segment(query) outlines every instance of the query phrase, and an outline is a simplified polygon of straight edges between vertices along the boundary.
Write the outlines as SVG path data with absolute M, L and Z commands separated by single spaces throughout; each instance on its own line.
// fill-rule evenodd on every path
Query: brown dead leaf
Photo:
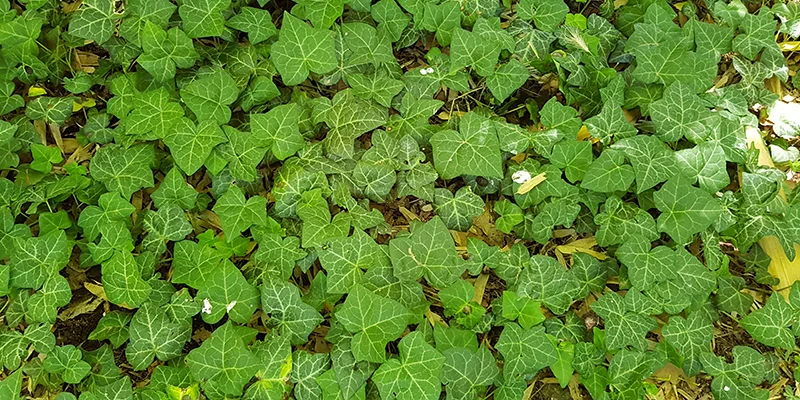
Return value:
M 579 239 L 566 244 L 557 246 L 557 250 L 565 254 L 571 254 L 575 252 L 582 252 L 590 255 L 601 261 L 608 259 L 609 257 L 604 253 L 593 249 L 597 244 L 596 237 L 590 237 Z
M 80 315 L 90 313 L 97 309 L 105 301 L 99 297 L 88 297 L 80 301 L 71 303 L 58 314 L 58 320 L 64 321 L 72 319 Z

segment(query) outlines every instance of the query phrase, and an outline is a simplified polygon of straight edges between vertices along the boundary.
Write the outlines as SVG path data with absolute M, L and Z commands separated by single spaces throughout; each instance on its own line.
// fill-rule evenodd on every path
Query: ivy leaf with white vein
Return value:
M 329 369 L 330 362 L 328 354 L 322 353 L 311 353 L 307 351 L 299 350 L 292 353 L 292 369 L 290 379 L 295 384 L 294 391 L 294 396 L 296 400 L 316 400 L 322 398 L 322 390 L 316 379 L 325 371 Z
M 124 224 L 128 221 L 131 214 L 135 211 L 135 207 L 129 202 L 124 199 L 116 192 L 102 194 L 98 202 L 99 206 L 87 206 L 81 213 L 78 220 L 78 224 L 83 230 L 84 237 L 90 241 L 94 241 L 96 238 L 106 226 L 118 223 Z
M 647 348 L 647 342 L 645 336 L 650 330 L 657 327 L 656 320 L 646 314 L 631 309 L 629 297 L 634 295 L 635 291 L 629 291 L 624 298 L 615 292 L 606 293 L 590 306 L 605 322 L 605 330 L 608 349 L 621 349 L 631 346 L 642 351 Z M 640 292 L 638 296 L 645 297 Z
M 279 39 L 271 48 L 271 59 L 280 74 L 285 85 L 290 86 L 302 83 L 308 76 L 309 72 L 323 74 L 332 71 L 337 66 L 333 32 L 308 26 L 305 22 L 293 16 L 287 12 L 284 12 L 282 26 L 279 32 Z
M 359 389 L 363 387 L 366 382 L 377 368 L 376 364 L 365 361 L 356 361 L 351 348 L 351 340 L 343 340 L 336 343 L 331 351 L 332 370 L 335 374 L 336 381 L 341 392 L 342 398 L 349 399 L 356 395 Z
M 187 218 L 183 210 L 175 205 L 160 208 L 158 211 L 150 211 L 146 213 L 143 222 L 143 226 L 148 235 L 143 239 L 142 244 L 144 247 L 152 250 L 159 254 L 163 253 L 166 249 L 166 241 L 179 241 L 185 238 L 188 234 L 192 232 L 192 227 Z
M 60 374 L 65 383 L 78 384 L 91 372 L 91 366 L 86 362 L 82 360 L 81 350 L 72 345 L 56 346 L 47 356 L 42 364 L 43 369 L 49 373 Z
M 592 162 L 584 176 L 581 187 L 595 192 L 608 193 L 618 191 L 627 191 L 628 187 L 632 184 L 635 178 L 635 173 L 632 166 L 624 164 L 625 158 L 621 150 L 605 149 L 597 159 Z
M 173 101 L 171 94 L 164 88 L 157 89 L 135 94 L 132 98 L 133 109 L 130 113 L 121 117 L 121 127 L 125 135 L 129 135 L 144 139 L 165 138 L 178 126 L 185 112 L 179 103 Z
M 327 291 L 333 294 L 342 294 L 347 293 L 362 280 L 363 270 L 368 269 L 376 264 L 383 251 L 373 239 L 363 231 L 357 229 L 352 236 L 342 239 L 338 239 L 331 241 L 327 248 L 318 253 L 321 266 L 328 272 Z
M 579 289 L 579 282 L 554 258 L 541 255 L 534 255 L 520 278 L 518 285 L 518 294 L 540 301 L 556 314 L 563 314 L 568 309 Z
M 556 348 L 545 333 L 544 327 L 540 325 L 525 329 L 514 323 L 506 323 L 495 347 L 500 353 L 505 361 L 503 373 L 506 380 L 512 380 L 516 378 L 534 374 L 543 368 L 552 364 L 557 361 L 558 354 Z
M 187 240 L 183 240 L 174 245 L 172 266 L 173 270 L 171 282 L 177 284 L 186 284 L 195 289 L 200 289 L 206 287 L 211 275 L 218 269 L 218 265 L 223 259 L 222 255 L 215 249 L 209 245 L 201 244 Z
M 201 75 L 195 80 L 188 84 L 181 92 L 181 98 L 187 106 L 197 117 L 199 121 L 203 121 L 208 120 L 213 121 L 220 125 L 225 124 L 231 119 L 231 111 L 229 107 L 238 97 L 239 91 L 236 83 L 229 73 L 218 67 L 214 67 L 210 73 L 205 73 Z
M 307 342 L 309 335 L 319 323 L 323 321 L 322 315 L 313 307 L 303 302 L 298 288 L 287 281 L 273 279 L 264 282 L 261 286 L 261 304 L 264 312 L 270 314 L 270 318 L 267 322 L 268 326 L 277 329 L 281 334 L 290 336 L 292 344 L 297 345 Z
M 420 223 L 413 227 L 410 236 L 398 237 L 389 242 L 391 259 L 394 267 L 394 275 L 401 280 L 415 281 L 424 276 L 429 283 L 437 287 L 444 287 L 457 280 L 463 272 L 465 268 L 463 261 L 458 255 L 455 248 L 455 242 L 440 217 L 437 216 L 425 223 Z
M 683 137 L 695 141 L 706 136 L 706 126 L 711 125 L 707 120 L 711 115 L 710 111 L 703 106 L 699 97 L 686 85 L 679 83 L 675 83 L 665 88 L 662 98 L 651 103 L 649 108 L 656 136 L 664 142 L 676 142 Z
M 249 42 L 253 45 L 264 41 L 275 35 L 278 31 L 272 21 L 271 13 L 267 10 L 250 7 L 242 7 L 240 12 L 226 21 L 226 25 L 237 30 L 248 33 Z
M 93 41 L 101 45 L 110 39 L 113 34 L 115 29 L 114 12 L 114 0 L 89 0 L 82 2 L 81 8 L 71 16 L 69 26 L 69 33 L 80 38 Z
M 792 349 L 795 344 L 795 339 L 793 333 L 789 328 L 792 323 L 798 323 L 796 315 L 797 311 L 792 308 L 779 293 L 773 293 L 762 308 L 754 311 L 742 318 L 740 322 L 750 335 L 759 342 L 768 346 L 785 349 Z M 792 288 L 793 292 L 798 289 Z
M 722 210 L 720 204 L 715 201 L 709 193 L 692 186 L 682 176 L 677 176 L 667 181 L 654 195 L 655 204 L 661 213 L 657 220 L 659 231 L 668 233 L 679 244 L 689 243 L 695 234 L 704 230 L 717 220 Z
M 256 333 L 253 329 L 234 325 L 230 320 L 213 332 L 210 338 L 203 342 L 201 346 L 191 351 L 186 358 L 186 362 L 194 377 L 206 381 L 206 387 L 234 397 L 240 396 L 244 387 L 262 367 L 260 360 L 247 349 L 243 337 L 254 337 Z
M 462 175 L 472 175 L 496 178 L 503 178 L 503 170 L 498 138 L 492 121 L 474 112 L 463 116 L 459 125 L 459 131 L 449 130 L 440 131 L 433 135 L 430 140 L 433 150 L 433 158 L 434 164 L 442 179 L 452 179 Z
M 441 384 L 439 379 L 445 357 L 425 341 L 424 335 L 420 332 L 416 331 L 405 336 L 398 345 L 400 354 L 400 359 L 393 358 L 387 361 L 377 369 L 372 378 L 378 389 L 383 399 L 414 399 L 435 400 L 439 398 L 441 393 Z
M 59 308 L 65 306 L 70 302 L 72 295 L 69 284 L 65 278 L 58 274 L 54 274 L 45 281 L 41 289 L 35 293 L 28 299 L 27 306 L 27 313 L 31 322 L 38 322 L 51 324 L 55 323 Z
M 296 236 L 288 236 L 284 238 L 277 234 L 273 233 L 269 233 L 261 236 L 258 249 L 252 259 L 255 263 L 257 267 L 261 268 L 261 276 L 265 279 L 272 279 L 276 278 L 284 280 L 288 280 L 292 273 L 297 262 L 306 256 L 306 251 L 300 249 L 300 239 Z
M 231 0 L 185 0 L 180 3 L 178 11 L 182 21 L 184 30 L 190 38 L 196 38 L 212 36 L 221 36 L 224 31 L 225 18 L 222 13 L 231 7 Z
M 225 142 L 227 138 L 220 127 L 211 121 L 206 121 L 202 122 L 198 125 L 187 118 L 182 118 L 177 121 L 173 130 L 165 137 L 164 142 L 169 146 L 171 154 L 175 160 L 176 164 L 187 174 L 191 175 L 201 168 L 215 146 Z
M 135 371 L 145 370 L 153 361 L 155 356 L 161 361 L 167 361 L 181 355 L 186 337 L 181 332 L 183 331 L 180 325 L 169 320 L 164 310 L 151 302 L 146 302 L 134 315 L 130 324 L 130 342 L 126 348 L 126 358 Z
M 158 209 L 174 206 L 184 210 L 188 210 L 193 208 L 199 193 L 187 182 L 185 178 L 178 168 L 172 168 L 166 175 L 157 189 L 151 195 L 155 205 Z
M 176 68 L 190 68 L 199 57 L 194 48 L 190 37 L 179 28 L 173 28 L 167 31 L 152 22 L 147 21 L 140 35 L 142 43 L 143 54 L 137 58 L 137 63 L 140 65 L 158 81 L 164 82 L 175 78 Z M 184 5 L 190 4 L 184 1 Z
M 354 154 L 354 141 L 363 134 L 385 124 L 388 118 L 386 109 L 362 100 L 354 95 L 352 90 L 344 90 L 336 93 L 329 107 L 322 111 L 321 119 L 328 126 L 329 130 L 325 139 L 325 146 L 329 155 L 347 158 L 352 158 Z
M 597 242 L 600 246 L 605 247 L 626 242 L 633 237 L 642 237 L 649 241 L 655 241 L 659 236 L 656 226 L 655 219 L 646 211 L 632 204 L 624 202 L 617 196 L 610 196 L 603 205 L 602 211 L 594 217 L 594 222 L 600 226 L 596 233 Z
M 622 151 L 633 167 L 636 179 L 636 192 L 641 193 L 672 177 L 675 173 L 676 169 L 674 153 L 656 137 L 644 135 L 638 135 L 633 137 L 620 140 L 613 144 L 611 147 Z
M 129 339 L 129 330 L 128 325 L 132 318 L 131 314 L 118 310 L 112 310 L 104 315 L 98 322 L 94 330 L 89 334 L 88 339 L 101 341 L 107 339 L 115 349 L 119 347 Z
M 491 384 L 499 373 L 494 356 L 484 346 L 476 351 L 464 348 L 450 348 L 442 352 L 445 358 L 441 376 L 448 399 L 471 399 L 478 398 L 484 394 L 487 386 Z
M 466 186 L 459 189 L 454 195 L 449 189 L 440 188 L 435 190 L 435 197 L 434 201 L 436 213 L 440 216 L 447 227 L 449 229 L 465 232 L 471 227 L 474 219 L 483 213 L 484 207 L 484 202 L 480 197 L 473 193 L 471 188 Z
M 150 295 L 152 290 L 151 286 L 142 278 L 141 268 L 132 254 L 125 252 L 117 252 L 108 260 L 103 263 L 101 268 L 102 282 L 107 296 L 110 302 L 120 305 L 126 305 L 129 307 L 137 307 L 146 301 Z
M 704 313 L 700 312 L 694 312 L 689 314 L 687 318 L 676 316 L 671 317 L 668 323 L 663 327 L 662 332 L 665 339 L 669 344 L 673 346 L 684 359 L 682 367 L 688 375 L 695 375 L 700 372 L 701 367 L 700 358 L 701 354 L 709 351 L 714 333 L 714 326 Z
M 238 268 L 228 260 L 224 260 L 209 276 L 204 287 L 198 291 L 196 299 L 202 299 L 204 307 L 200 314 L 204 321 L 211 324 L 218 323 L 226 313 L 232 321 L 242 324 L 247 323 L 258 305 L 259 297 L 258 289 L 248 283 Z
M 740 32 L 733 40 L 732 49 L 751 60 L 755 59 L 761 50 L 766 47 L 775 47 L 775 42 L 776 22 L 774 19 L 774 15 L 769 8 L 764 7 L 756 14 L 746 13 L 743 18 L 739 27 Z
M 398 41 L 411 20 L 411 19 L 397 4 L 395 0 L 381 0 L 374 4 L 371 9 L 371 14 L 373 18 L 378 24 L 377 28 L 379 31 L 386 32 L 393 42 Z
M 34 237 L 17 240 L 14 251 L 11 255 L 9 266 L 10 270 L 10 282 L 12 286 L 19 288 L 28 288 L 37 289 L 41 287 L 49 277 L 56 275 L 69 262 L 72 246 L 64 232 L 59 230 L 39 237 Z
M 405 85 L 402 81 L 394 79 L 384 74 L 376 72 L 377 73 L 367 75 L 358 73 L 348 75 L 348 82 L 352 88 L 355 95 L 368 100 L 373 99 L 379 104 L 385 107 L 390 107 L 393 98 L 401 92 Z
M 301 8 L 302 14 L 297 13 L 310 21 L 315 28 L 324 29 L 329 29 L 335 22 L 343 14 L 345 1 L 343 0 L 296 0 L 297 6 Z
M 292 367 L 292 362 L 291 345 L 287 336 L 280 336 L 273 332 L 266 335 L 264 341 L 258 341 L 251 347 L 251 351 L 261 360 L 261 369 L 256 375 L 257 381 L 248 388 L 245 394 L 244 399 L 282 400 L 285 392 L 287 389 L 287 384 Z
M 638 289 L 644 291 L 654 289 L 659 282 L 676 278 L 677 272 L 674 266 L 678 261 L 673 250 L 666 246 L 658 246 L 651 249 L 651 244 L 649 240 L 641 236 L 632 236 L 622 244 L 617 251 L 617 257 L 628 269 L 629 278 L 633 286 Z
M 252 134 L 257 137 L 262 147 L 269 148 L 277 159 L 283 160 L 293 155 L 305 146 L 305 141 L 299 129 L 299 123 L 301 112 L 300 106 L 294 103 L 280 105 L 263 114 L 251 114 L 250 117 Z
M 674 154 L 677 159 L 677 165 L 683 174 L 693 183 L 695 178 L 699 183 L 700 188 L 711 193 L 715 193 L 722 189 L 730 183 L 730 179 L 727 172 L 726 163 L 726 158 L 724 150 L 721 146 L 713 142 L 701 143 L 692 148 L 678 151 Z
M 347 331 L 354 334 L 351 343 L 354 356 L 357 361 L 384 362 L 386 358 L 386 344 L 394 340 L 402 334 L 408 324 L 410 315 L 407 309 L 398 302 L 373 293 L 361 285 L 356 285 L 349 293 L 345 302 L 335 313 L 335 317 Z
M 246 199 L 243 191 L 239 188 L 235 186 L 231 186 L 222 197 L 218 199 L 213 209 L 214 212 L 219 216 L 223 231 L 226 235 L 229 241 L 236 237 L 252 226 L 264 226 L 267 222 L 266 209 L 267 199 L 258 195 Z
M 143 188 L 148 188 L 154 186 L 153 175 L 151 168 L 153 164 L 155 155 L 153 146 L 148 144 L 141 144 L 126 148 L 116 145 L 103 146 L 97 151 L 90 164 L 90 173 L 93 178 L 104 184 L 109 191 L 117 191 L 124 199 L 129 199 L 133 193 Z
M 564 20 L 569 11 L 569 7 L 561 0 L 546 0 L 542 1 L 530 0 L 522 0 L 519 4 L 517 10 L 519 18 L 529 21 L 533 20 L 537 28 L 546 32 L 554 32 Z
M 490 75 L 486 79 L 487 86 L 492 94 L 498 102 L 503 102 L 525 84 L 530 76 L 530 72 L 522 63 L 517 60 L 512 58 L 509 62 L 500 66 Z
M 602 108 L 601 113 L 586 120 L 585 123 L 589 133 L 594 137 L 599 139 L 602 143 L 607 144 L 614 140 L 618 140 L 631 137 L 637 134 L 636 128 L 627 121 L 623 113 L 621 108 L 606 103 Z

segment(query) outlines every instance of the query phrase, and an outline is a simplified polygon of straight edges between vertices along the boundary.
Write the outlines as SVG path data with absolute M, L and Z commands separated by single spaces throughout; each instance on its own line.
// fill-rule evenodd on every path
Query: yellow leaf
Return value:
M 535 187 L 540 184 L 546 180 L 546 173 L 542 172 L 521 184 L 517 190 L 516 194 L 523 194 L 527 193 Z
M 46 94 L 46 90 L 43 88 L 35 86 L 30 86 L 28 90 L 28 97 L 35 97 L 39 96 L 44 95 Z
M 591 255 L 592 256 L 601 261 L 610 258 L 604 253 L 591 249 L 598 244 L 594 237 L 586 237 L 588 238 L 579 239 L 564 245 L 557 246 L 557 250 L 566 254 L 571 254 L 575 252 L 579 252 Z
M 769 236 L 761 239 L 759 243 L 763 250 L 772 259 L 768 268 L 771 275 L 779 279 L 779 284 L 773 287 L 773 290 L 779 291 L 784 297 L 788 299 L 789 289 L 795 281 L 800 280 L 800 257 L 795 257 L 794 261 L 788 259 L 783 248 L 777 238 L 773 236 Z M 746 128 L 746 138 L 748 145 L 751 144 L 759 150 L 758 165 L 774 166 L 770 153 L 765 144 L 758 129 L 750 127 Z M 795 244 L 794 247 L 797 254 L 800 254 L 800 245 Z M 779 196 L 786 197 L 782 189 Z

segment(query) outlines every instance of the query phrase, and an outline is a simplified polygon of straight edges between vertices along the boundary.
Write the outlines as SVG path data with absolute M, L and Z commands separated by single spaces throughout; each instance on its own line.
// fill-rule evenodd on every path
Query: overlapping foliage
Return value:
M 311 0 L 250 2 L 225 0 L 87 0 L 72 3 L 0 0 L 0 328 L 1 398 L 114 399 L 440 399 L 520 399 L 531 394 L 531 383 L 546 375 L 596 399 L 640 399 L 660 390 L 649 377 L 671 363 L 685 376 L 711 377 L 710 390 L 718 399 L 766 399 L 781 366 L 793 368 L 800 331 L 800 284 L 788 289 L 788 301 L 776 292 L 757 310 L 749 287 L 777 284 L 766 271 L 769 261 L 756 242 L 776 235 L 791 259 L 800 240 L 800 196 L 783 182 L 800 155 L 792 145 L 800 126 L 798 105 L 775 93 L 793 89 L 794 71 L 783 54 L 800 34 L 800 4 L 724 2 L 508 0 Z M 754 347 L 715 348 L 711 343 L 722 325 L 743 328 Z M 758 150 L 747 147 L 746 131 L 761 129 L 780 168 L 760 166 Z M 91 324 L 70 340 L 73 320 Z

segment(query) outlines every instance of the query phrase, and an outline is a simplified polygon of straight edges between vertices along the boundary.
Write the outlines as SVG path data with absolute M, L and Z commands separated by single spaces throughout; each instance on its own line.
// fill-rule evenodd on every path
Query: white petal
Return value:
M 531 175 L 528 171 L 524 170 L 520 170 L 512 174 L 512 180 L 516 183 L 521 184 L 531 179 Z

